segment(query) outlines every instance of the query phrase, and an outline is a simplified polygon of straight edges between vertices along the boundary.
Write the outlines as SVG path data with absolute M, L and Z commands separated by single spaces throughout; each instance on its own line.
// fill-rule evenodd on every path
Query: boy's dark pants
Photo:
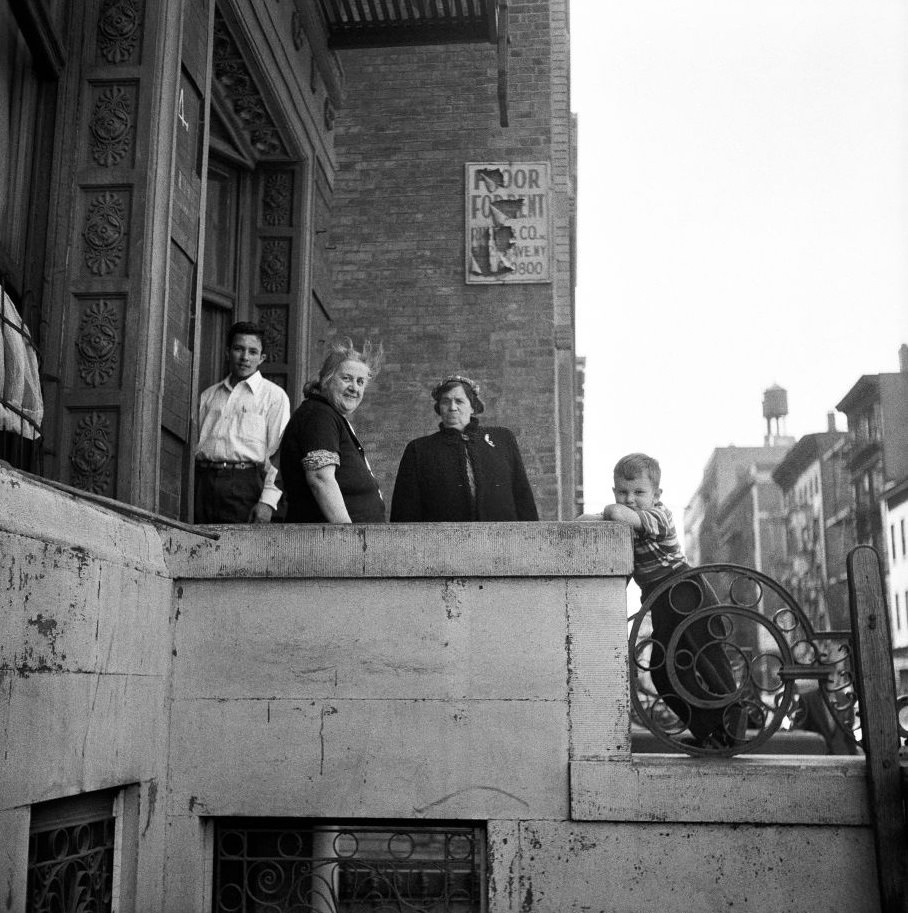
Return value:
M 676 629 L 692 611 L 706 606 L 719 605 L 719 600 L 709 583 L 697 574 L 675 589 L 674 598 L 670 589 L 659 596 L 651 608 L 652 638 L 661 648 L 661 663 L 658 647 L 654 647 L 651 674 L 654 686 L 667 705 L 688 727 L 699 744 L 711 738 L 723 745 L 733 745 L 736 739 L 743 739 L 746 722 L 743 707 L 738 703 L 725 707 L 705 708 L 690 704 L 679 696 L 668 676 L 668 645 Z M 718 619 L 713 619 L 711 634 L 708 619 L 702 619 L 688 626 L 680 638 L 675 651 L 675 668 L 677 680 L 693 697 L 714 700 L 737 691 L 734 675 L 722 644 L 715 635 L 725 633 L 725 622 Z M 658 583 L 643 593 L 643 601 L 654 590 Z

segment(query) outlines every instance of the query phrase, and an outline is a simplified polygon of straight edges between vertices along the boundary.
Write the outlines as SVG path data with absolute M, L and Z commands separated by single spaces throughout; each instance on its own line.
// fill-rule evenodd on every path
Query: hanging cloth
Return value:
M 5 290 L 0 289 L 0 333 L 2 337 L 2 352 L 0 356 L 0 368 L 3 384 L 0 390 L 0 430 L 12 431 L 29 440 L 40 438 L 43 415 L 43 402 L 36 351 L 31 342 L 30 334 L 12 300 Z

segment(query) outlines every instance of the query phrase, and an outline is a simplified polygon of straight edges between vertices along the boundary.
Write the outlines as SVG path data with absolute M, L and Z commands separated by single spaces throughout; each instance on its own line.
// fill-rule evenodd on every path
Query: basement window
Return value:
M 133 909 L 135 865 L 137 850 L 138 787 L 93 792 L 37 804 L 31 810 L 27 880 L 26 913 L 54 913 L 58 911 L 82 910 L 103 913 L 116 910 L 122 913 Z
M 389 913 L 483 913 L 487 910 L 485 828 L 471 824 L 354 821 L 336 822 L 308 819 L 264 819 L 236 818 L 216 820 L 213 904 L 214 913 L 250 913 L 254 911 L 330 911 L 334 913 L 359 913 L 370 909 Z

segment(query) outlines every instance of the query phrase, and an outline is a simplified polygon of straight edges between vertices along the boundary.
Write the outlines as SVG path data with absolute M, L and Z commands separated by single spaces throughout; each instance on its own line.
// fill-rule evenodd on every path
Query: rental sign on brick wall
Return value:
M 548 163 L 466 163 L 466 284 L 515 283 L 543 283 L 551 281 L 550 180 Z

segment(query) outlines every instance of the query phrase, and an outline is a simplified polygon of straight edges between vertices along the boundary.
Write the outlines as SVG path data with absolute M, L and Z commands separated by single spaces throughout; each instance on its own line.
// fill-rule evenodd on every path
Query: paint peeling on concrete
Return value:
M 157 779 L 151 779 L 148 785 L 146 817 L 145 824 L 141 835 L 145 836 L 150 826 L 151 820 L 153 816 L 156 804 L 158 788 Z
M 65 653 L 58 658 L 53 653 L 50 658 L 43 652 L 37 652 L 30 646 L 26 646 L 20 654 L 13 654 L 11 664 L 3 666 L 4 671 L 13 672 L 20 678 L 27 678 L 33 674 L 64 671 L 62 660 L 65 660 Z
M 454 620 L 461 617 L 462 613 L 462 601 L 466 588 L 466 581 L 461 578 L 452 578 L 444 581 L 442 592 L 442 602 L 445 608 L 446 616 L 449 620 Z
M 366 532 L 366 530 L 362 528 L 357 528 L 357 536 L 360 541 L 363 559 L 362 562 L 362 569 L 364 575 L 367 570 L 367 561 L 366 561 L 368 546 Z
M 534 902 L 532 884 L 529 884 L 526 889 L 521 907 L 521 913 L 529 913 L 532 911 Z
M 320 718 L 319 736 L 320 746 L 320 774 L 324 774 L 325 750 L 325 737 L 324 733 L 325 719 L 329 716 L 337 714 L 337 709 L 332 706 L 322 707 Z
M 27 624 L 36 628 L 38 633 L 52 641 L 54 641 L 58 635 L 56 619 L 47 617 L 40 613 L 35 618 L 27 619 Z
M 18 562 L 15 555 L 4 556 L 4 562 L 8 561 L 7 568 L 7 590 L 11 592 L 16 591 L 21 592 L 29 589 L 33 583 L 40 581 L 46 577 L 46 573 L 35 569 L 37 562 L 37 556 L 31 552 L 24 556 L 20 556 Z M 26 592 L 25 601 L 29 598 L 30 593 Z
M 84 579 L 93 562 L 91 557 L 85 548 L 80 546 L 71 546 L 68 550 L 75 559 L 77 563 L 77 571 L 79 579 Z

